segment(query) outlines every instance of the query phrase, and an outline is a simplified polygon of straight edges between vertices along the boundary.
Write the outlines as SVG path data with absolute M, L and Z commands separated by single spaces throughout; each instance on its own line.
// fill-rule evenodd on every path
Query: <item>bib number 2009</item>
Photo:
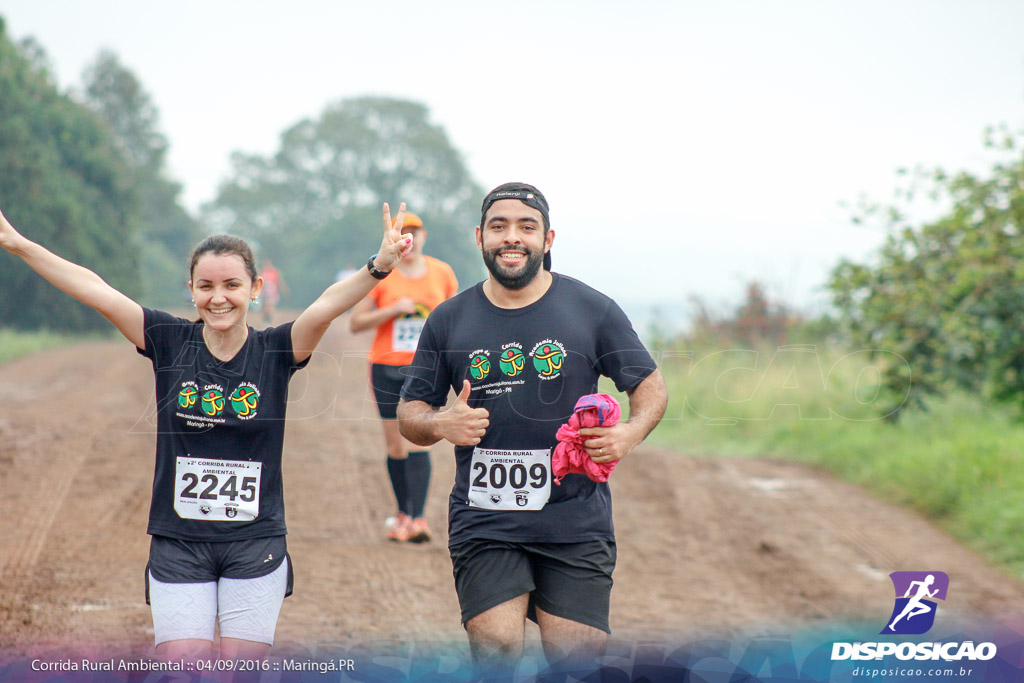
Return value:
M 469 504 L 473 507 L 495 510 L 541 510 L 550 497 L 550 450 L 515 450 L 483 449 L 478 447 L 474 450 L 471 468 L 469 495 Z
M 180 518 L 210 521 L 250 521 L 258 517 L 260 484 L 262 463 L 245 461 L 226 461 L 185 457 L 177 457 L 174 508 Z

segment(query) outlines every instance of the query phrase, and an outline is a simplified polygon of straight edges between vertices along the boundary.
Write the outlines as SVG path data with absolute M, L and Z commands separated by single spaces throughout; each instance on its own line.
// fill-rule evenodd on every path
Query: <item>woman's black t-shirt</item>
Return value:
M 144 309 L 145 349 L 137 349 L 154 364 L 157 410 L 157 444 L 153 491 L 148 528 L 150 534 L 197 541 L 230 541 L 286 534 L 281 467 L 288 385 L 291 376 L 308 362 L 295 363 L 291 340 L 291 323 L 264 330 L 248 329 L 248 339 L 235 357 L 224 363 L 209 353 L 202 336 L 203 323 L 182 319 L 157 310 Z

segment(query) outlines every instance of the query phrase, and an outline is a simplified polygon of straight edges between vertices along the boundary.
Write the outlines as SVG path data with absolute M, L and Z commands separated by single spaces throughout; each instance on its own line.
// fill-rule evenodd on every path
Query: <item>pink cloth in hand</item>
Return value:
M 586 474 L 591 480 L 598 482 L 606 482 L 619 461 L 596 463 L 584 449 L 583 442 L 595 437 L 581 437 L 578 432 L 581 428 L 600 427 L 609 427 L 617 424 L 621 416 L 621 409 L 615 398 L 605 394 L 589 394 L 580 398 L 575 405 L 573 414 L 568 423 L 561 426 L 556 435 L 559 442 L 554 451 L 552 458 L 552 471 L 555 484 L 560 485 L 560 479 L 568 473 Z

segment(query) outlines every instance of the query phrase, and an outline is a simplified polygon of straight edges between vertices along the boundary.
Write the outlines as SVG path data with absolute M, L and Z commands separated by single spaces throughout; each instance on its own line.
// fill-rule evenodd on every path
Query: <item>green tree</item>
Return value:
M 380 204 L 387 200 L 395 211 L 400 200 L 422 217 L 430 235 L 427 252 L 450 263 L 463 284 L 477 280 L 483 271 L 474 245 L 472 229 L 479 221 L 478 205 L 483 193 L 471 177 L 441 128 L 428 122 L 428 110 L 421 104 L 401 100 L 368 97 L 346 100 L 326 108 L 318 119 L 301 121 L 283 133 L 279 150 L 271 157 L 233 154 L 233 175 L 207 210 L 206 219 L 216 230 L 238 234 L 254 241 L 262 258 L 272 258 L 289 283 L 292 304 L 304 304 L 316 297 L 344 266 L 361 266 L 379 244 Z
M 1024 224 L 1024 156 L 1014 136 L 1004 129 L 988 132 L 986 146 L 998 152 L 999 160 L 984 174 L 963 173 L 949 174 L 939 169 L 916 174 L 931 196 L 945 207 L 940 217 L 915 227 L 906 217 L 905 201 L 889 207 L 867 207 L 885 214 L 890 228 L 886 241 L 870 265 L 844 260 L 833 270 L 828 284 L 842 323 L 857 345 L 900 354 L 908 364 L 890 364 L 884 381 L 895 397 L 909 392 L 910 399 L 918 403 L 929 394 L 940 393 L 952 385 L 986 393 L 999 400 L 1024 400 L 1024 243 L 1020 237 Z M 915 181 L 903 198 L 911 201 L 920 189 Z
M 0 17 L 0 196 L 6 216 L 30 238 L 65 257 L 96 271 L 112 285 L 132 296 L 138 293 L 138 253 L 132 244 L 138 206 L 130 186 L 130 174 L 109 132 L 96 115 L 57 90 L 45 65 L 45 54 L 35 43 L 24 43 L 20 49 L 8 38 L 4 21 Z M 106 328 L 106 322 L 92 310 L 72 302 L 16 259 L 4 258 L 0 267 L 0 325 L 26 329 L 43 328 L 77 330 Z
M 110 51 L 102 51 L 83 73 L 85 101 L 104 120 L 116 137 L 120 149 L 132 170 L 132 188 L 141 203 L 141 221 L 138 240 L 144 276 L 141 298 L 146 304 L 170 306 L 181 304 L 184 285 L 187 278 L 185 262 L 189 250 L 201 236 L 199 224 L 182 206 L 180 201 L 181 185 L 166 178 L 167 139 L 158 129 L 158 111 L 138 79 Z

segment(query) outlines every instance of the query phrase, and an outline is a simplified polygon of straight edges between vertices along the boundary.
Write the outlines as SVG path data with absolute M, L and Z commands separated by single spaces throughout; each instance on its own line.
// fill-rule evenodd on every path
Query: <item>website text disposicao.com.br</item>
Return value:
M 874 678 L 879 677 L 892 678 L 900 680 L 912 677 L 916 678 L 935 677 L 949 680 L 955 678 L 970 678 L 975 671 L 975 667 L 955 666 L 951 667 L 919 668 L 898 666 L 882 667 L 876 667 L 860 666 L 850 671 L 852 677 Z
M 990 660 L 996 655 L 997 649 L 993 643 L 985 642 L 976 645 L 972 640 L 963 642 L 884 643 L 833 643 L 831 660 L 879 660 L 894 656 L 899 663 L 893 663 L 878 661 L 874 664 L 855 667 L 851 672 L 852 677 L 874 678 L 879 677 L 902 679 L 935 677 L 947 679 L 968 678 L 980 671 L 978 663 Z M 907 660 L 918 660 L 916 666 Z M 925 665 L 926 660 L 932 660 L 933 664 Z

